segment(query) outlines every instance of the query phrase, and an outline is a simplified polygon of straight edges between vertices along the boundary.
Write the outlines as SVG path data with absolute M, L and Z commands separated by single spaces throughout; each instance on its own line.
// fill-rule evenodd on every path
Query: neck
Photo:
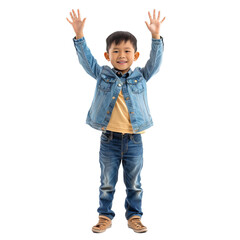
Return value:
M 131 68 L 129 68 L 125 70 L 120 70 L 116 68 L 114 68 L 115 70 L 122 73 L 123 74 L 127 73 L 130 69 Z

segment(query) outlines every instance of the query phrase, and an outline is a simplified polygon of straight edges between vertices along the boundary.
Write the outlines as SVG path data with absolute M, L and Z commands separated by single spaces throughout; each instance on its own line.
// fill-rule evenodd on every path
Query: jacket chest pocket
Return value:
M 108 78 L 104 76 L 102 76 L 99 82 L 98 87 L 101 91 L 107 92 L 111 91 L 112 86 L 113 84 L 116 80 L 113 78 Z
M 145 87 L 144 85 L 144 81 L 141 79 L 132 79 L 127 81 L 129 86 L 133 93 L 138 94 L 144 91 Z
M 112 84 L 111 83 L 107 83 L 103 81 L 102 81 L 98 84 L 98 88 L 103 91 L 107 92 L 111 90 L 111 86 Z

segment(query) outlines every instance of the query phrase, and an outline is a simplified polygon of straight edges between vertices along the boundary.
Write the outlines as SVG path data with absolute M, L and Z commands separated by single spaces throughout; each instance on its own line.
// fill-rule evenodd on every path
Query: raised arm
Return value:
M 157 18 L 156 16 L 156 12 L 154 8 L 153 14 L 153 18 L 150 13 L 151 12 L 148 12 L 150 23 L 146 22 L 147 27 L 151 33 L 152 35 L 152 45 L 150 55 L 150 57 L 146 64 L 144 68 L 141 69 L 141 71 L 147 81 L 156 73 L 158 72 L 161 63 L 163 50 L 164 45 L 162 37 L 160 37 L 160 26 L 163 22 L 165 20 L 165 16 L 160 22 L 160 12 L 159 10 Z
M 71 15 L 72 22 L 67 18 L 66 17 L 67 20 L 72 26 L 74 30 L 76 35 L 73 39 L 76 50 L 80 64 L 82 65 L 86 72 L 94 78 L 97 79 L 97 78 L 101 71 L 101 67 L 98 64 L 96 60 L 91 53 L 90 49 L 87 46 L 84 36 L 83 31 L 86 19 L 81 20 L 80 13 L 79 9 L 77 9 L 77 16 L 74 10 L 73 9 L 71 13 L 70 11 L 70 17 Z

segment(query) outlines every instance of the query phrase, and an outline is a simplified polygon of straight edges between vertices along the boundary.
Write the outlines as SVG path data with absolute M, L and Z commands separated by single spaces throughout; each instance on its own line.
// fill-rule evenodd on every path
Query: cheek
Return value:
M 136 56 L 133 55 L 129 56 L 129 59 L 133 60 L 132 61 L 136 58 L 134 57 Z
M 133 55 L 132 57 L 128 59 L 132 62 L 134 61 L 134 56 Z
M 117 60 L 116 59 L 116 56 L 110 56 L 110 60 L 113 61 Z
M 112 65 L 115 65 L 116 63 L 116 61 L 112 59 L 110 61 Z

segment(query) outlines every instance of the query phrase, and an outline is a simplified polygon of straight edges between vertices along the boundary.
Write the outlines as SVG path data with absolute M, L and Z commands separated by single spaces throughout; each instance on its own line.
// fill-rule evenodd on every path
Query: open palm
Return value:
M 150 13 L 149 11 L 148 13 L 150 21 L 150 25 L 147 21 L 145 22 L 150 32 L 154 35 L 159 35 L 160 33 L 160 26 L 165 19 L 165 16 L 160 22 L 160 11 L 158 11 L 158 15 L 156 19 L 156 11 L 154 8 L 153 14 L 153 18 Z
M 80 17 L 80 12 L 78 8 L 77 10 L 78 14 L 77 16 L 74 10 L 71 11 L 73 12 L 70 12 L 70 17 L 71 15 L 72 23 L 67 17 L 67 21 L 72 25 L 74 30 L 77 36 L 78 35 L 79 35 L 83 33 L 84 24 L 85 24 L 86 19 L 85 17 L 82 21 Z

